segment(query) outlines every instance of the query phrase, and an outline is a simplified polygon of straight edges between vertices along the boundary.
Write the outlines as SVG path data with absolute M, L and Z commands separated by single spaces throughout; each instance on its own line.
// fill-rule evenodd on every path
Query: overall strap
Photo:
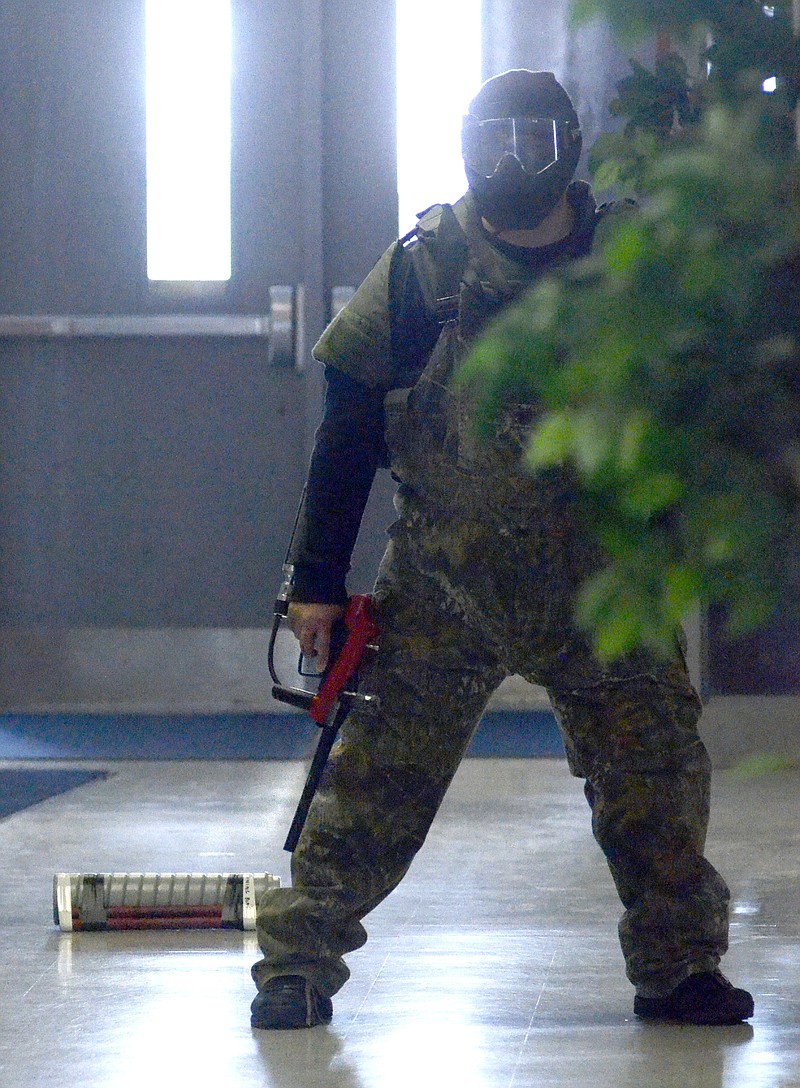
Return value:
M 461 280 L 468 257 L 468 245 L 466 236 L 450 204 L 433 205 L 420 215 L 417 226 L 398 242 L 392 262 L 408 259 L 412 262 L 428 313 L 441 327 L 457 319 Z M 397 281 L 390 267 L 390 305 L 392 280 Z
M 406 381 L 403 377 L 408 370 L 408 355 L 406 339 L 409 318 L 404 311 L 409 277 L 413 277 L 418 287 L 431 330 L 443 328 L 458 319 L 460 284 L 468 258 L 468 246 L 466 236 L 450 205 L 435 205 L 420 214 L 416 227 L 399 240 L 393 251 L 389 266 L 388 303 L 393 369 L 396 381 Z

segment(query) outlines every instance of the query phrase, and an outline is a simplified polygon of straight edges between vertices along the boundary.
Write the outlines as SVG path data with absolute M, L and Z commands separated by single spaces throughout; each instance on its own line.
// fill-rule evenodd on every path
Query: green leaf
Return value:
M 530 468 L 537 469 L 548 465 L 561 464 L 573 455 L 576 447 L 576 433 L 573 418 L 566 413 L 562 412 L 546 416 L 536 427 L 531 436 L 525 459 Z
M 644 240 L 642 224 L 628 220 L 616 225 L 603 248 L 603 256 L 606 267 L 612 272 L 621 273 L 627 271 L 642 254 L 644 249 Z
M 642 641 L 642 626 L 640 617 L 622 607 L 616 607 L 609 617 L 599 622 L 596 629 L 594 646 L 595 652 L 601 661 L 609 663 L 622 657 L 634 650 Z
M 679 499 L 684 490 L 684 485 L 678 477 L 669 473 L 654 473 L 630 481 L 625 490 L 622 499 L 623 508 L 633 516 L 646 521 L 658 513 L 669 508 Z
M 786 754 L 773 752 L 765 752 L 751 755 L 742 759 L 732 768 L 731 773 L 735 778 L 741 781 L 748 781 L 785 771 L 796 771 L 800 766 L 797 760 Z
M 619 161 L 615 159 L 607 159 L 598 165 L 592 176 L 592 181 L 594 189 L 598 192 L 603 192 L 612 188 L 619 182 L 622 171 Z
M 579 468 L 587 479 L 591 479 L 610 458 L 613 441 L 613 435 L 605 420 L 598 414 L 587 410 L 576 414 L 573 423 L 573 456 Z
M 637 468 L 642 454 L 646 438 L 651 427 L 651 422 L 647 414 L 642 411 L 636 411 L 627 417 L 621 432 L 618 445 L 618 464 L 624 474 L 629 474 Z
M 579 592 L 576 607 L 576 618 L 581 626 L 590 629 L 595 628 L 599 622 L 603 621 L 609 617 L 622 590 L 622 585 L 617 566 L 611 565 L 604 568 L 586 580 Z
M 678 623 L 685 617 L 701 596 L 702 588 L 702 583 L 697 571 L 685 564 L 670 567 L 666 572 L 665 587 L 665 601 L 668 618 L 673 619 Z
M 590 21 L 603 13 L 604 4 L 602 0 L 571 0 L 570 9 L 570 20 L 573 25 L 582 25 Z

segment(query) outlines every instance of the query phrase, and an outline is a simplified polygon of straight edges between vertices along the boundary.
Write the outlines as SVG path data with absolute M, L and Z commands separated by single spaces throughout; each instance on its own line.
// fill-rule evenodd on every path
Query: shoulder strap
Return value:
M 389 265 L 388 302 L 392 361 L 395 375 L 401 375 L 408 366 L 408 335 L 410 326 L 419 327 L 420 312 L 415 308 L 413 316 L 405 312 L 408 298 L 420 296 L 432 333 L 457 318 L 461 279 L 468 260 L 467 238 L 450 205 L 435 205 L 419 214 L 417 226 L 396 243 Z M 413 277 L 420 291 L 408 291 L 409 277 Z
M 417 226 L 398 242 L 392 261 L 398 264 L 405 258 L 411 261 L 427 310 L 440 327 L 457 318 L 460 284 L 468 256 L 468 242 L 450 204 L 433 205 L 420 215 Z M 397 284 L 400 278 L 399 269 L 395 268 L 394 276 L 390 268 L 390 297 L 393 282 Z

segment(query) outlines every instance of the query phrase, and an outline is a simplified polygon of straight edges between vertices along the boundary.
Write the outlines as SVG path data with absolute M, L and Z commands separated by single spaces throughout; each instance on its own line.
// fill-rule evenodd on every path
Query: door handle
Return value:
M 70 338 L 183 337 L 257 337 L 266 339 L 268 359 L 271 366 L 301 369 L 304 363 L 303 345 L 304 290 L 302 285 L 288 286 L 281 285 L 269 287 L 269 312 L 263 315 L 186 313 L 94 315 L 36 314 L 32 315 L 0 314 L 0 339 L 42 338 L 47 339 Z
M 270 366 L 300 370 L 305 366 L 304 349 L 304 311 L 305 297 L 304 284 L 291 286 L 283 285 L 269 287 L 270 309 L 270 331 L 268 352 Z

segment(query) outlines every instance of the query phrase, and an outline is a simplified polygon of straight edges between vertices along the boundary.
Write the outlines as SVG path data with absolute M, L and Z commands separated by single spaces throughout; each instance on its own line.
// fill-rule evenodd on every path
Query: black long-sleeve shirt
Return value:
M 384 461 L 383 436 L 383 394 L 331 367 L 326 367 L 326 395 L 324 415 L 315 437 L 315 444 L 308 475 L 304 515 L 294 562 L 293 600 L 326 603 L 345 603 L 347 598 L 345 583 L 355 542 L 377 468 Z
M 383 392 L 360 382 L 332 366 L 325 366 L 326 394 L 323 418 L 315 436 L 315 444 L 308 475 L 304 516 L 295 553 L 293 600 L 322 603 L 344 603 L 347 598 L 345 583 L 361 521 L 377 469 L 385 463 Z M 394 352 L 407 373 L 420 372 L 440 333 L 436 322 L 429 316 L 411 261 L 399 259 L 393 265 L 391 289 L 398 301 L 392 331 Z

